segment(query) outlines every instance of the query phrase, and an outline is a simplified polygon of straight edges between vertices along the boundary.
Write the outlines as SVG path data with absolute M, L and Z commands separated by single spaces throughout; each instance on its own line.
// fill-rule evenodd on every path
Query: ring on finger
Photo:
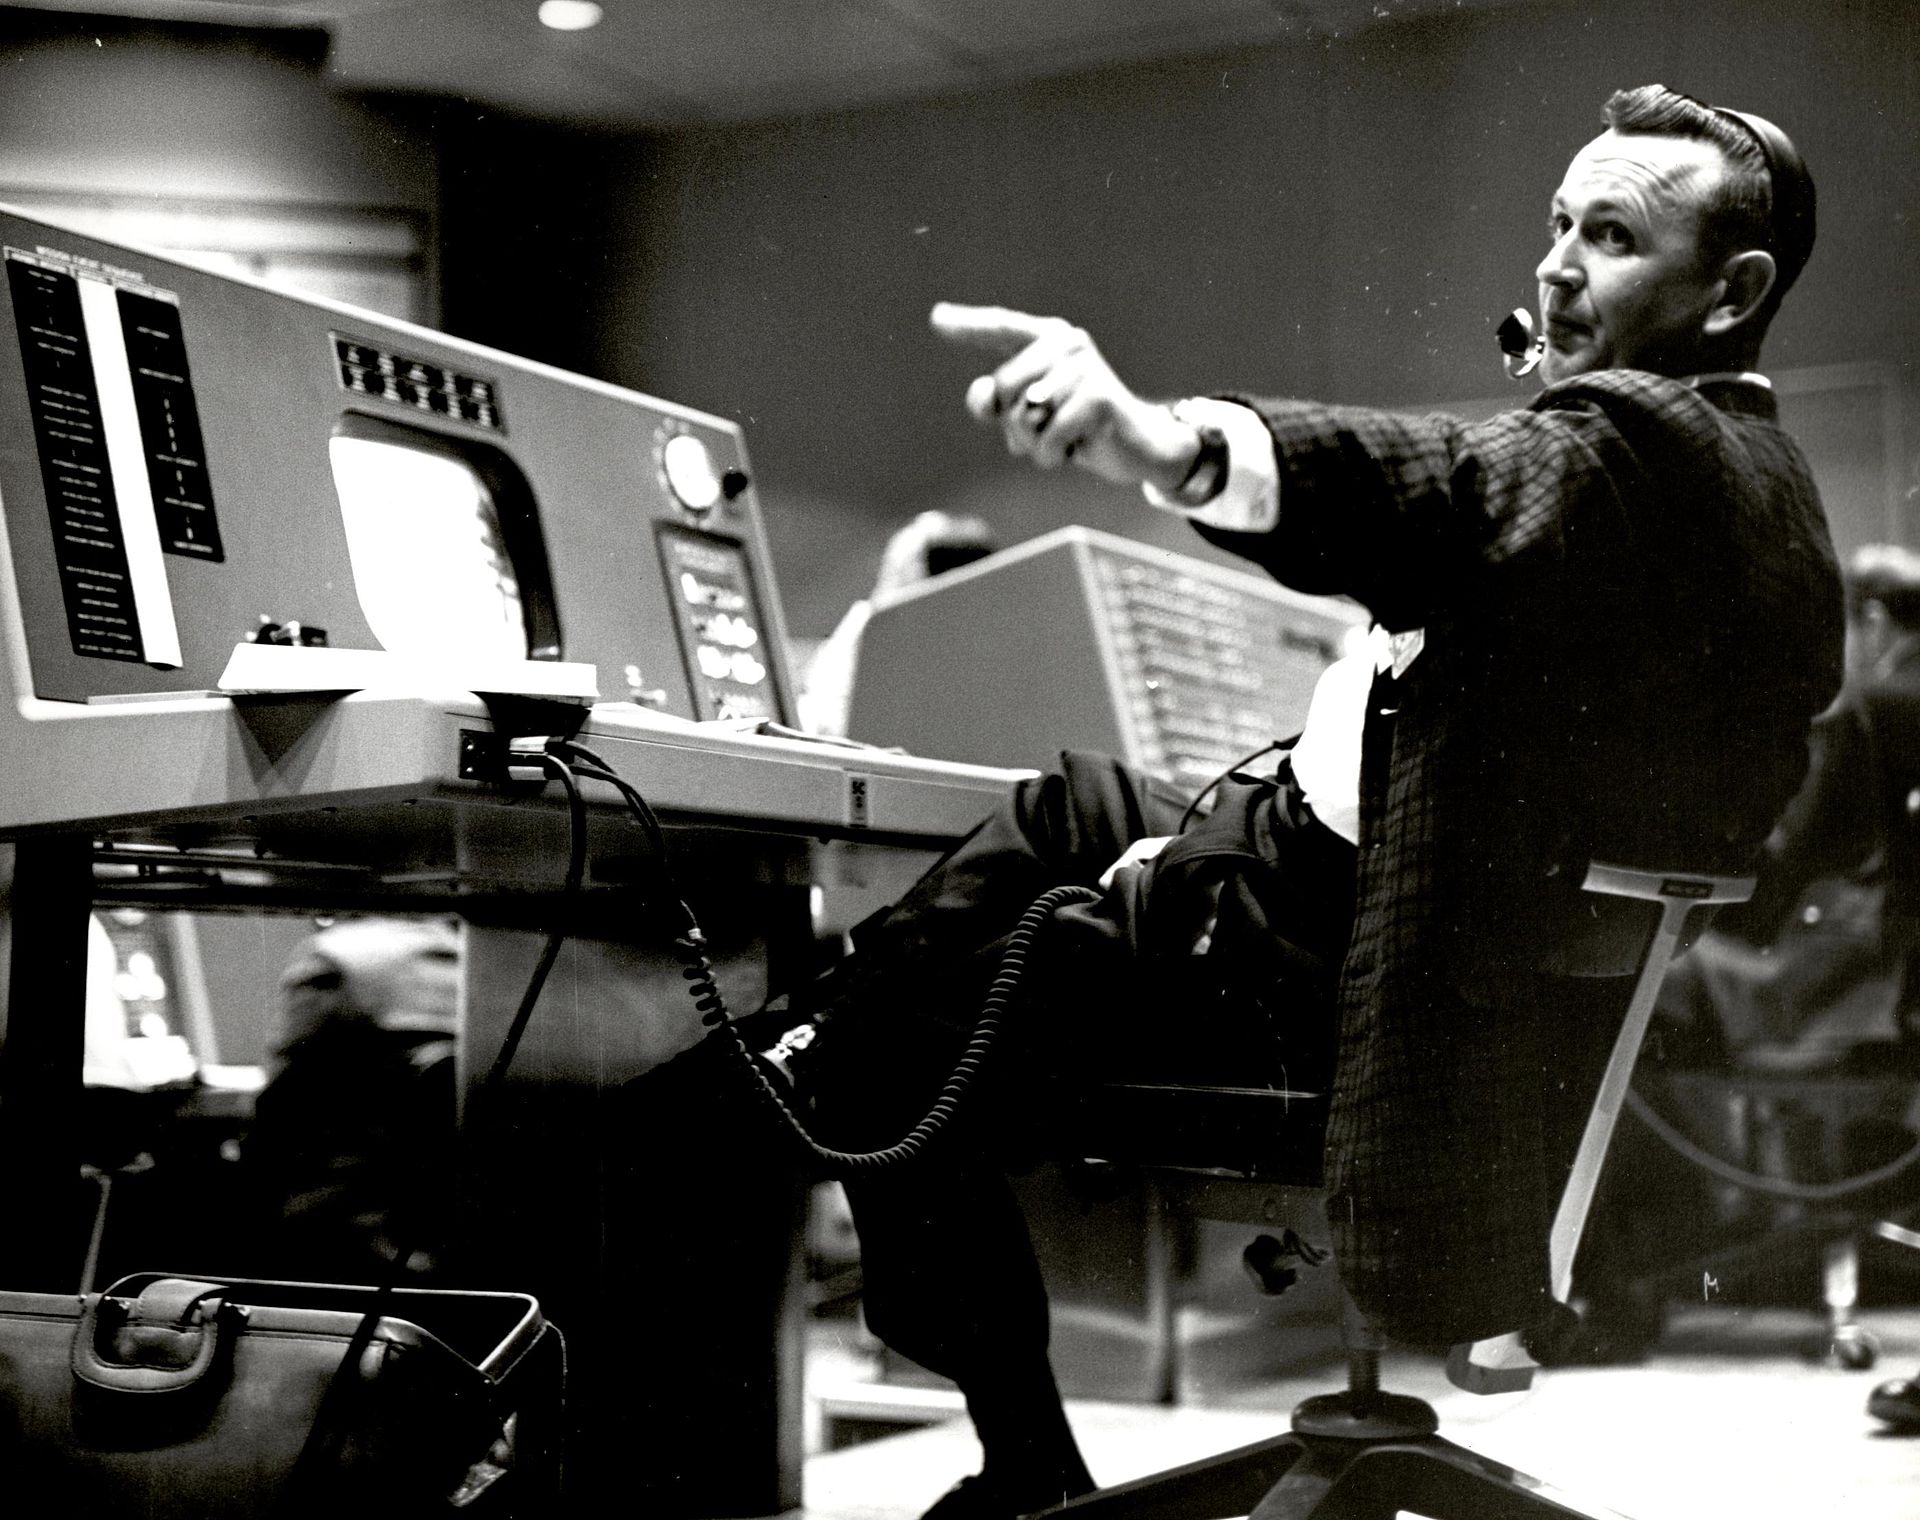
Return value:
M 1023 422 L 1035 432 L 1043 431 L 1055 414 L 1058 404 L 1036 383 L 1023 392 L 1019 408 L 1019 414 Z

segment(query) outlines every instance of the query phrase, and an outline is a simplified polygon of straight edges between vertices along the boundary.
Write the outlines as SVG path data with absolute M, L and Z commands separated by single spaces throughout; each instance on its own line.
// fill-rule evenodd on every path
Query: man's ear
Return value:
M 1729 333 L 1757 312 L 1776 283 L 1777 269 L 1773 256 L 1762 250 L 1748 250 L 1730 256 L 1719 271 L 1720 293 L 1704 318 L 1703 333 L 1710 338 Z

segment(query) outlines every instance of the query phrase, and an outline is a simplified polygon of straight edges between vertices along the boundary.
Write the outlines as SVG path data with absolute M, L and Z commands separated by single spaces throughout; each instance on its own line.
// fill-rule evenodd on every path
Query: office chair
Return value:
M 1659 1072 L 1630 1096 L 1629 1107 L 1646 1134 L 1632 1154 L 1641 1167 L 1661 1165 L 1667 1194 L 1696 1176 L 1711 1192 L 1700 1199 L 1745 1200 L 1742 1215 L 1699 1244 L 1678 1252 L 1620 1252 L 1620 1260 L 1582 1261 L 1579 1280 L 1596 1313 L 1600 1356 L 1624 1361 L 1640 1355 L 1660 1336 L 1668 1300 L 1708 1278 L 1729 1288 L 1758 1274 L 1816 1284 L 1825 1320 L 1823 1359 L 1845 1370 L 1871 1369 L 1880 1353 L 1876 1337 L 1857 1320 L 1862 1248 L 1869 1239 L 1920 1250 L 1919 1145 L 1908 1128 L 1917 1086 L 1910 1075 L 1693 1071 L 1682 1068 Z M 1620 1194 L 1646 1186 L 1621 1180 Z
M 1871 1368 L 1879 1353 L 1873 1335 L 1856 1320 L 1862 1248 L 1869 1239 L 1920 1250 L 1920 1151 L 1911 1120 L 1920 1083 L 1920 695 L 1889 689 L 1868 697 L 1865 759 L 1816 774 L 1816 803 L 1797 837 L 1813 837 L 1834 808 L 1817 801 L 1832 794 L 1877 817 L 1868 856 L 1846 874 L 1805 880 L 1790 846 L 1783 875 L 1768 883 L 1763 961 L 1730 948 L 1721 974 L 1733 991 L 1719 991 L 1710 958 L 1693 995 L 1697 1021 L 1733 1029 L 1732 1048 L 1697 1066 L 1683 1059 L 1643 1072 L 1629 1103 L 1640 1132 L 1615 1157 L 1624 1193 L 1636 1168 L 1665 1167 L 1675 1185 L 1703 1185 L 1701 1216 L 1720 1215 L 1720 1230 L 1677 1252 L 1671 1235 L 1657 1249 L 1582 1263 L 1581 1280 L 1604 1319 L 1601 1340 L 1608 1356 L 1630 1359 L 1659 1336 L 1666 1298 L 1711 1276 L 1723 1284 L 1788 1267 L 1819 1285 L 1827 1361 L 1848 1370 Z M 1746 982 L 1763 963 L 1779 982 L 1765 994 L 1775 1013 L 1745 1009 Z
M 1544 1516 L 1605 1520 L 1609 1512 L 1579 1505 L 1541 1482 L 1440 1437 L 1436 1412 L 1423 1400 L 1381 1390 L 1378 1374 L 1385 1336 L 1350 1307 L 1342 1330 L 1349 1364 L 1345 1390 L 1309 1398 L 1295 1409 L 1289 1433 L 1162 1473 L 1092 1493 L 1045 1512 L 1049 1520 L 1221 1520 L 1249 1514 L 1255 1520 L 1391 1520 L 1404 1509 L 1438 1520 L 1544 1520 Z M 1659 904 L 1660 911 L 1553 1222 L 1549 1244 L 1552 1295 L 1563 1306 L 1570 1293 L 1575 1253 L 1662 979 L 1681 942 L 1686 916 L 1696 907 L 1744 901 L 1753 891 L 1753 879 L 1641 870 L 1595 862 L 1582 883 L 1587 891 Z M 1481 1394 L 1525 1389 L 1539 1364 L 1525 1336 L 1517 1332 L 1453 1350 L 1446 1370 L 1456 1385 Z M 1301 1160 L 1298 1138 L 1280 1141 L 1271 1154 L 1282 1165 Z M 1297 1136 L 1325 1113 L 1306 1109 L 1283 1126 Z
M 1856 1321 L 1861 1247 L 1869 1239 L 1920 1249 L 1920 1149 L 1911 1130 L 1920 1069 L 1920 692 L 1909 673 L 1867 679 L 1840 707 L 1801 797 L 1790 812 L 1756 904 L 1764 949 L 1749 960 L 1733 939 L 1704 959 L 1693 997 L 1697 1022 L 1726 1029 L 1726 1049 L 1699 1066 L 1681 1060 L 1644 1072 L 1630 1103 L 1641 1133 L 1615 1157 L 1618 1168 L 1667 1166 L 1680 1186 L 1704 1179 L 1723 1228 L 1686 1250 L 1665 1234 L 1658 1249 L 1583 1264 L 1582 1279 L 1606 1309 L 1608 1350 L 1631 1357 L 1659 1335 L 1666 1297 L 1710 1276 L 1729 1285 L 1754 1272 L 1789 1267 L 1819 1281 L 1828 1361 L 1851 1370 L 1873 1366 L 1878 1351 L 1871 1333 Z

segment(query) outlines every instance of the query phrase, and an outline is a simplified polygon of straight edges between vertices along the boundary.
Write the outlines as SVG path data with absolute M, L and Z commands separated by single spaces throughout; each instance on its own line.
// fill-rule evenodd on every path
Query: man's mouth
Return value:
M 1558 350 L 1572 347 L 1590 336 L 1591 330 L 1588 325 L 1571 319 L 1563 315 L 1549 313 L 1544 318 L 1544 334 L 1549 344 Z

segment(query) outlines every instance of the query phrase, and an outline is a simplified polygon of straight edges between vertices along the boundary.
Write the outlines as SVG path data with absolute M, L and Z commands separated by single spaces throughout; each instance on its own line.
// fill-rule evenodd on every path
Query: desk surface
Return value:
M 539 887 L 557 880 L 566 851 L 559 788 L 508 788 L 462 776 L 462 735 L 491 730 L 488 709 L 473 695 L 359 693 L 272 700 L 210 696 L 87 705 L 26 701 L 0 717 L 6 784 L 0 787 L 0 839 L 86 832 L 104 866 L 147 877 L 221 869 L 328 883 L 433 893 L 490 886 Z M 695 832 L 717 854 L 806 854 L 826 841 L 838 853 L 938 849 L 970 830 L 1024 773 L 684 723 L 620 704 L 594 708 L 579 736 L 647 798 L 671 829 Z M 638 830 L 596 829 L 595 871 L 617 876 L 618 854 L 639 849 Z M 607 809 L 619 802 L 613 787 L 588 783 L 589 800 Z

